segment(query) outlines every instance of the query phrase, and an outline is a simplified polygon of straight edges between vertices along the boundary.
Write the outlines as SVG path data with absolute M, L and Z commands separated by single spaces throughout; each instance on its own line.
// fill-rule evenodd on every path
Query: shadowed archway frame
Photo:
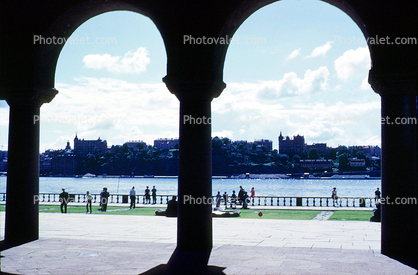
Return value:
M 10 107 L 9 130 L 9 152 L 6 212 L 5 239 L 2 243 L 2 249 L 39 239 L 39 206 L 33 203 L 33 196 L 39 194 L 39 123 L 33 124 L 33 116 L 39 115 L 41 104 L 50 102 L 58 92 L 54 88 L 55 67 L 63 45 L 36 45 L 33 40 L 34 35 L 68 38 L 75 29 L 90 18 L 108 11 L 126 10 L 136 12 L 150 18 L 157 27 L 163 39 L 167 55 L 167 74 L 163 80 L 171 93 L 175 94 L 180 103 L 179 168 L 179 196 L 177 246 L 168 264 L 169 269 L 180 273 L 201 270 L 207 266 L 212 247 L 212 228 L 211 205 L 187 205 L 180 200 L 184 194 L 200 197 L 211 195 L 211 125 L 186 125 L 182 120 L 182 115 L 192 115 L 196 117 L 211 117 L 211 100 L 220 95 L 225 86 L 223 79 L 223 69 L 228 45 L 221 44 L 199 45 L 184 44 L 183 36 L 224 38 L 231 37 L 243 22 L 255 11 L 277 1 L 265 0 L 214 0 L 210 1 L 130 0 L 41 0 L 36 2 L 28 1 L 2 1 L 1 8 L 0 99 L 6 100 Z M 368 44 L 373 64 L 369 74 L 369 81 L 373 89 L 382 96 L 382 117 L 417 117 L 417 44 Z M 382 197 L 418 197 L 417 125 L 382 125 Z M 418 3 L 414 1 L 346 0 L 330 0 L 324 1 L 340 9 L 353 19 L 366 38 L 373 37 L 417 37 L 417 25 Z M 418 205 L 396 205 L 384 204 L 382 208 L 382 253 L 418 269 Z

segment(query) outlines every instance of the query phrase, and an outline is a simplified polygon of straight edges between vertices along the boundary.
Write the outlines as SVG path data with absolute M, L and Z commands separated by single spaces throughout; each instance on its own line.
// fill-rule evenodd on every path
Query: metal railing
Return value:
M 331 207 L 335 206 L 342 207 L 373 207 L 375 203 L 375 198 L 367 197 L 339 197 L 336 201 L 329 197 L 303 197 L 281 196 L 255 196 L 257 197 L 247 199 L 248 205 L 251 206 L 294 206 L 317 207 Z M 38 197 L 33 199 L 43 203 L 50 203 L 59 202 L 59 193 L 40 193 Z M 125 194 L 111 194 L 108 199 L 108 203 L 129 203 L 130 201 L 129 195 Z M 70 202 L 82 203 L 86 203 L 87 199 L 87 194 L 70 194 Z M 172 195 L 157 195 L 155 203 L 158 204 L 167 204 L 172 197 Z M 136 195 L 136 203 L 146 204 L 145 195 Z M 100 194 L 91 194 L 93 203 L 100 203 Z M 0 201 L 6 201 L 6 193 L 0 193 Z M 216 198 L 214 195 L 211 199 L 215 205 Z M 222 197 L 221 205 L 226 205 L 224 200 Z M 230 204 L 231 197 L 228 197 L 228 207 Z M 153 203 L 153 197 L 150 198 L 150 203 Z

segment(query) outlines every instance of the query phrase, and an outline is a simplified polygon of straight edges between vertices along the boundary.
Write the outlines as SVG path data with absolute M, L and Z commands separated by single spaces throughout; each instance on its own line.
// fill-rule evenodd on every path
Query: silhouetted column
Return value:
M 205 82 L 199 83 L 179 82 L 173 83 L 164 78 L 165 82 L 170 91 L 176 95 L 180 101 L 179 156 L 178 199 L 177 242 L 177 247 L 170 259 L 168 265 L 171 271 L 182 273 L 197 273 L 207 266 L 212 247 L 212 167 L 211 124 L 211 99 L 223 90 L 225 84 L 215 87 L 212 83 Z
M 50 102 L 57 92 L 55 89 L 45 89 L 41 90 L 18 90 L 8 94 L 7 101 L 10 107 L 9 128 L 8 153 L 7 187 L 6 208 L 5 239 L 3 246 L 8 247 L 21 244 L 38 239 L 39 235 L 39 205 L 37 199 L 39 195 L 39 142 L 40 106 L 45 102 Z
M 382 192 L 381 253 L 418 269 L 418 207 L 417 203 L 418 195 L 418 178 L 416 100 L 416 74 L 407 75 L 403 74 L 376 75 L 371 71 L 369 80 L 374 90 L 381 95 L 382 133 L 382 157 L 381 161 L 382 171 Z

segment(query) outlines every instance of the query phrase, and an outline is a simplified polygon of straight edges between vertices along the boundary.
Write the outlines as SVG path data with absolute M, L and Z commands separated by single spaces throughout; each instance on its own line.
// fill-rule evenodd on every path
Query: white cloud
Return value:
M 290 60 L 298 56 L 299 54 L 300 56 L 300 52 L 301 48 L 294 50 L 291 54 L 286 57 L 286 60 Z
M 110 72 L 123 73 L 141 73 L 146 71 L 146 66 L 150 63 L 150 59 L 148 56 L 148 52 L 146 48 L 140 47 L 134 52 L 128 51 L 123 57 L 117 56 L 112 56 L 108 54 L 101 55 L 99 54 L 92 54 L 84 56 L 83 61 L 84 65 L 88 68 L 100 70 L 100 69 L 104 69 Z
M 370 64 L 371 64 L 369 51 L 367 47 L 360 47 L 355 50 L 348 50 L 341 56 L 334 61 L 334 64 L 337 75 L 337 77 L 345 82 L 356 80 L 364 79 L 364 71 L 370 68 Z
M 328 41 L 326 44 L 315 48 L 311 53 L 310 55 L 306 56 L 306 58 L 311 58 L 319 56 L 325 56 L 326 53 L 332 48 L 331 43 L 333 43 L 333 41 Z
M 212 126 L 214 133 L 232 132 L 231 137 L 237 140 L 253 140 L 257 138 L 271 139 L 274 143 L 274 148 L 277 148 L 277 137 L 281 131 L 286 135 L 300 134 L 305 136 L 306 141 L 310 144 L 316 142 L 325 142 L 330 146 L 336 146 L 340 144 L 351 145 L 380 145 L 380 102 L 377 96 L 375 100 L 359 103 L 354 100 L 350 103 L 334 102 L 322 103 L 325 95 L 320 97 L 311 96 L 308 100 L 305 94 L 294 95 L 290 98 L 279 100 L 272 100 L 267 104 L 256 97 L 256 92 L 262 89 L 266 83 L 230 83 L 220 97 L 213 100 L 212 109 Z M 223 112 L 224 106 L 228 106 L 228 112 Z
M 178 136 L 179 106 L 178 99 L 166 89 L 165 84 L 146 84 L 134 83 L 108 78 L 82 78 L 76 79 L 77 85 L 57 84 L 58 94 L 51 103 L 43 105 L 41 112 L 41 123 L 43 131 L 54 129 L 77 132 L 81 138 L 92 139 L 102 138 L 108 140 L 110 144 L 120 144 L 128 140 L 136 140 L 141 139 L 152 145 L 154 138 Z M 43 142 L 55 146 L 53 141 L 48 141 L 49 135 L 43 135 Z M 56 148 L 64 148 L 65 143 Z
M 281 80 L 275 81 L 265 81 L 261 83 L 259 91 L 257 93 L 257 97 L 260 99 L 264 99 L 268 100 L 275 99 L 282 97 L 298 95 L 311 93 L 321 91 L 325 91 L 328 85 L 328 78 L 330 74 L 327 67 L 321 67 L 318 69 L 313 71 L 309 70 L 305 71 L 304 78 L 298 78 L 296 73 L 292 72 L 286 73 Z
M 277 137 L 281 130 L 284 135 L 303 134 L 308 143 L 325 142 L 333 146 L 340 144 L 352 145 L 357 144 L 379 145 L 380 121 L 380 103 L 379 98 L 365 102 L 330 102 L 324 103 L 327 93 L 323 93 L 309 97 L 307 93 L 326 88 L 327 80 L 329 73 L 325 66 L 313 71 L 307 70 L 303 78 L 298 78 L 293 72 L 282 78 L 281 86 L 273 81 L 266 81 L 255 83 L 230 83 L 219 98 L 214 99 L 212 103 L 212 122 L 213 136 L 229 137 L 234 140 L 253 140 L 257 138 L 272 139 L 277 149 Z M 42 144 L 41 150 L 63 148 L 68 139 L 72 142 L 73 136 L 67 134 L 77 132 L 80 138 L 93 139 L 100 137 L 107 140 L 109 145 L 121 144 L 129 140 L 143 140 L 149 144 L 153 144 L 153 139 L 178 137 L 179 113 L 179 103 L 176 97 L 169 92 L 164 84 L 148 84 L 134 83 L 108 78 L 89 78 L 83 77 L 76 80 L 77 85 L 59 84 L 55 85 L 60 92 L 51 103 L 43 105 L 41 112 Z M 259 98 L 258 93 L 270 85 L 273 87 L 277 97 L 286 86 L 294 86 L 298 92 L 289 97 L 284 96 L 277 99 Z
M 360 89 L 365 90 L 367 90 L 371 88 L 371 87 L 368 81 L 368 76 L 366 76 L 363 80 L 360 86 Z

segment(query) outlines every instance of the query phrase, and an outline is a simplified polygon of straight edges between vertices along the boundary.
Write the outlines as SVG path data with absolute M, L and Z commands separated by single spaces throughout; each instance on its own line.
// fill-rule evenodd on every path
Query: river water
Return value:
M 232 194 L 232 190 L 239 191 L 239 186 L 242 186 L 248 193 L 254 187 L 257 196 L 307 196 L 330 197 L 333 186 L 337 188 L 338 196 L 343 197 L 374 197 L 375 188 L 381 187 L 381 179 L 212 179 L 212 194 L 216 195 L 217 191 L 224 193 Z M 88 191 L 93 194 L 98 194 L 106 186 L 111 194 L 128 194 L 133 185 L 137 191 L 137 195 L 143 194 L 147 185 L 151 190 L 154 185 L 157 190 L 157 195 L 172 195 L 177 194 L 177 178 L 115 178 L 111 177 L 103 178 L 82 178 L 60 177 L 40 177 L 40 193 L 60 193 L 63 187 L 71 194 L 83 194 Z M 0 177 L 0 193 L 6 193 L 6 176 Z

